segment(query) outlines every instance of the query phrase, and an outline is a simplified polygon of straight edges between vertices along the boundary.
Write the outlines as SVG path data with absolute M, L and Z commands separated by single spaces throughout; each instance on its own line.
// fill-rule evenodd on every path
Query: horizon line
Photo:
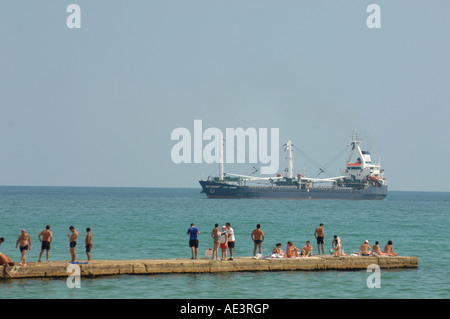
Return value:
M 56 187 L 65 188 L 128 188 L 133 189 L 131 188 L 150 189 L 154 188 L 173 189 L 197 189 L 202 187 L 184 187 L 162 186 L 98 186 L 76 185 L 0 185 L 0 187 L 49 187 L 58 188 Z M 444 191 L 430 190 L 406 190 L 394 189 L 388 191 L 395 192 L 427 192 L 446 193 L 450 193 L 450 191 L 442 190 Z

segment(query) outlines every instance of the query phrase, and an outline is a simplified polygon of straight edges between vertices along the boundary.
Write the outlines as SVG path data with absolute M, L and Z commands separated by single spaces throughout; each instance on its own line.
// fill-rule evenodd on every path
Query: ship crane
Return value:
M 302 177 L 301 179 L 302 181 L 317 182 L 335 182 L 337 180 L 345 178 L 347 176 L 337 176 L 339 177 L 326 178 L 322 179 L 316 178 L 312 178 Z

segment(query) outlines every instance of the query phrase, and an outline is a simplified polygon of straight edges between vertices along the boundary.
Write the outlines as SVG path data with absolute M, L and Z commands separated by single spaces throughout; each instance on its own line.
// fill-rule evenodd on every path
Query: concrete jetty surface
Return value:
M 162 274 L 199 273 L 254 271 L 320 271 L 335 270 L 339 271 L 358 270 L 365 270 L 370 264 L 376 264 L 382 269 L 418 268 L 418 257 L 379 257 L 341 256 L 337 257 L 329 256 L 314 256 L 307 258 L 271 258 L 255 259 L 251 257 L 238 257 L 231 261 L 214 261 L 210 259 L 200 258 L 195 260 L 187 259 L 152 259 L 130 260 L 94 260 L 88 263 L 81 260 L 78 264 L 81 277 L 91 277 L 126 274 L 139 275 Z M 51 261 L 47 263 L 30 262 L 25 266 L 19 266 L 7 267 L 12 279 L 19 278 L 50 278 L 67 277 L 74 271 L 68 269 L 69 261 Z M 3 272 L 3 266 L 0 266 L 0 272 L 1 278 L 7 278 Z

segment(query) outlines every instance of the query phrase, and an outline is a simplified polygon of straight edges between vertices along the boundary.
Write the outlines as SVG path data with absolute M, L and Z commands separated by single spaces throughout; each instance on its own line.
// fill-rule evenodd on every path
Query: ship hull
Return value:
M 303 189 L 293 186 L 240 186 L 227 183 L 220 183 L 212 181 L 200 181 L 202 188 L 202 193 L 205 193 L 208 198 L 258 198 L 281 199 L 310 199 L 314 200 L 318 199 L 345 200 L 380 200 L 385 198 L 387 194 L 387 185 L 376 186 L 369 185 L 362 189 L 349 187 L 316 187 L 307 189 Z

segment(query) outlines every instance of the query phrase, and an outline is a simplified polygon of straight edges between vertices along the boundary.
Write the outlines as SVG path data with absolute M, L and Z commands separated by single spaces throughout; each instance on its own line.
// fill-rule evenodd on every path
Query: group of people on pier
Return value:
M 21 255 L 21 259 L 18 265 L 21 266 L 26 266 L 26 255 L 28 251 L 32 249 L 32 241 L 30 236 L 25 229 L 22 229 L 16 242 L 16 249 L 19 248 Z M 39 233 L 38 238 L 41 243 L 41 249 L 38 261 L 39 263 L 45 250 L 46 253 L 46 262 L 49 263 L 49 253 L 51 248 L 51 244 L 53 240 L 53 235 L 48 224 L 45 229 Z M 76 259 L 76 249 L 78 234 L 74 226 L 70 226 L 69 229 L 71 233 L 66 235 L 69 237 L 69 245 L 72 264 Z M 8 271 L 8 266 L 13 267 L 15 264 L 11 258 L 5 255 L 0 252 L 0 265 L 3 265 L 4 274 L 8 277 L 12 277 Z M 93 246 L 91 228 L 86 229 L 87 234 L 85 240 L 86 254 L 89 262 L 91 259 L 91 249 Z M 4 242 L 6 238 L 2 237 L 0 239 L 0 245 Z
M 226 223 L 226 226 L 222 226 L 222 232 L 219 228 L 219 224 L 215 224 L 215 226 L 211 232 L 211 236 L 213 240 L 212 259 L 215 260 L 233 260 L 233 250 L 235 247 L 235 239 L 233 227 L 231 228 L 230 223 Z M 288 258 L 299 257 L 309 257 L 313 255 L 313 247 L 309 239 L 301 249 L 295 247 L 293 241 L 289 241 L 283 250 L 281 243 L 277 243 L 272 252 L 272 257 L 284 257 Z M 335 234 L 332 243 L 332 247 L 326 254 L 324 250 L 324 225 L 321 223 L 316 229 L 314 235 L 316 239 L 318 248 L 318 255 L 322 255 L 329 254 L 333 256 L 341 256 L 345 255 L 341 238 Z M 360 252 L 352 252 L 352 256 L 397 256 L 398 254 L 393 251 L 393 244 L 390 239 L 382 252 L 377 240 L 371 248 L 368 239 L 360 247 Z M 189 246 L 191 249 L 192 259 L 197 259 L 198 247 L 199 243 L 198 236 L 200 232 L 193 222 L 187 232 L 189 236 Z M 255 256 L 258 250 L 260 256 L 262 253 L 262 246 L 265 236 L 260 224 L 257 224 L 250 236 L 254 243 L 253 256 Z M 230 253 L 230 258 L 227 259 L 227 248 Z M 221 250 L 221 258 L 219 259 L 219 247 Z

